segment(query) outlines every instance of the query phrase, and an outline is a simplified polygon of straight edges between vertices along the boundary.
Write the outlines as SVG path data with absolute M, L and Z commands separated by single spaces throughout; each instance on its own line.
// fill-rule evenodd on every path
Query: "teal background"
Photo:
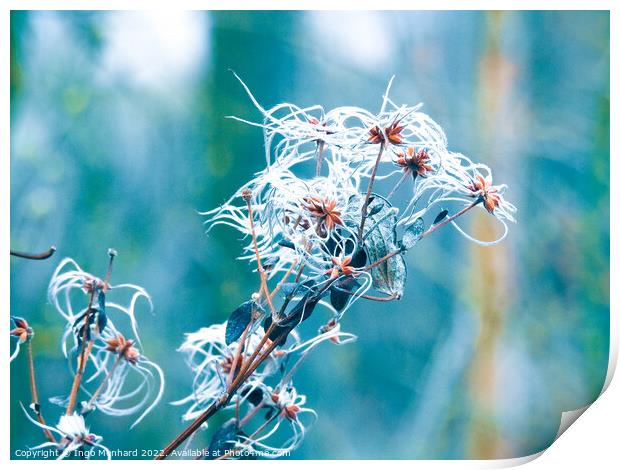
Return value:
M 343 328 L 360 336 L 358 342 L 341 348 L 325 345 L 316 351 L 297 375 L 296 384 L 320 416 L 294 458 L 491 458 L 523 456 L 546 448 L 555 436 L 562 411 L 580 407 L 596 399 L 606 376 L 609 341 L 609 14 L 605 12 L 191 12 L 159 14 L 144 12 L 38 12 L 11 13 L 11 248 L 37 252 L 55 243 L 59 251 L 48 261 L 11 260 L 11 313 L 28 318 L 36 331 L 35 348 L 42 399 L 68 392 L 70 377 L 57 340 L 64 325 L 46 300 L 46 287 L 55 266 L 66 255 L 74 258 L 88 271 L 104 276 L 108 246 L 119 250 L 113 280 L 141 284 L 153 296 L 155 314 L 139 313 L 146 354 L 164 368 L 167 383 L 163 403 L 130 433 L 131 418 L 89 417 L 90 427 L 112 448 L 160 449 L 182 429 L 181 410 L 166 403 L 188 394 L 191 377 L 176 350 L 185 333 L 222 320 L 256 288 L 256 277 L 245 263 L 235 260 L 242 246 L 236 233 L 221 227 L 206 235 L 198 211 L 213 208 L 264 166 L 261 131 L 224 118 L 229 115 L 260 119 L 230 69 L 237 71 L 265 107 L 287 100 L 302 105 L 323 104 L 326 108 L 351 104 L 377 110 L 388 79 L 396 74 L 391 96 L 398 102 L 425 102 L 424 110 L 443 126 L 452 148 L 493 166 L 495 182 L 509 183 L 508 197 L 519 207 L 518 221 L 501 247 L 476 248 L 450 229 L 440 231 L 408 254 L 409 276 L 404 300 L 388 304 L 359 303 L 344 317 Z M 29 399 L 24 355 L 11 364 L 11 451 L 42 442 L 42 434 L 25 420 L 18 403 Z M 489 218 L 472 216 L 468 226 L 474 232 L 489 237 L 494 230 Z M 43 412 L 52 423 L 61 411 L 44 401 Z M 206 445 L 210 430 L 198 435 L 195 445 Z

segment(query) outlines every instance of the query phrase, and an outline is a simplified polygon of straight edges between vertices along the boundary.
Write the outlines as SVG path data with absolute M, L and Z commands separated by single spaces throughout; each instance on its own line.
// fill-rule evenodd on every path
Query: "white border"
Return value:
M 571 427 L 544 453 L 516 459 L 486 461 L 392 461 L 388 465 L 402 468 L 414 465 L 418 468 L 492 468 L 511 467 L 529 462 L 529 468 L 561 467 L 565 469 L 582 468 L 587 465 L 597 468 L 617 468 L 620 461 L 618 450 L 618 426 L 615 421 L 620 415 L 620 386 L 617 380 L 611 381 L 617 362 L 620 327 L 618 291 L 611 289 L 611 296 L 611 323 L 610 365 L 603 395 L 579 418 L 579 424 Z M 379 5 L 376 1 L 359 0 L 354 3 L 334 0 L 299 0 L 295 2 L 275 1 L 230 1 L 216 0 L 208 2 L 192 0 L 174 0 L 174 8 L 190 10 L 211 9 L 321 9 L 326 10 L 381 9 L 385 10 L 412 9 L 472 9 L 476 10 L 565 9 L 611 10 L 611 83 L 618 83 L 618 46 L 619 42 L 617 10 L 611 1 L 591 0 L 587 2 L 542 0 L 502 1 L 474 1 L 464 2 L 437 0 L 430 2 L 412 2 L 383 0 Z M 6 332 L 10 307 L 9 298 L 9 196 L 10 146 L 9 142 L 10 92 L 9 66 L 10 62 L 10 9 L 96 9 L 109 10 L 162 8 L 173 2 L 158 1 L 98 0 L 86 1 L 4 0 L 1 8 L 0 23 L 3 36 L 0 45 L 2 72 L 0 76 L 1 109 L 0 142 L 2 154 L 0 213 L 3 229 L 0 234 L 0 251 L 3 262 L 0 272 L 0 297 Z M 4 425 L 0 431 L 0 454 L 6 461 L 10 457 L 8 415 L 9 387 L 0 387 L 0 401 L 5 404 L 2 413 Z M 618 287 L 618 248 L 620 244 L 617 219 L 611 219 L 611 261 L 610 284 Z M 615 157 L 611 162 L 611 214 L 618 214 L 618 161 Z M 11 461 L 11 468 L 35 465 L 56 466 L 83 465 L 82 461 L 57 464 L 53 462 Z M 618 92 L 611 86 L 611 130 L 617 125 Z M 620 156 L 617 133 L 611 132 L 611 155 Z M 268 465 L 292 465 L 285 461 L 276 462 L 252 461 L 253 468 Z M 356 461 L 322 461 L 320 465 L 357 465 Z M 9 367 L 4 367 L 4 384 L 9 384 Z M 309 467 L 314 461 L 296 461 L 295 465 Z M 131 465 L 146 466 L 150 462 L 134 461 Z M 220 465 L 244 465 L 244 462 L 226 462 Z M 107 465 L 102 462 L 88 462 L 89 466 Z M 7 351 L 8 335 L 3 335 L 3 340 Z M 216 461 L 207 465 L 219 465 Z M 202 467 L 208 463 L 198 462 Z

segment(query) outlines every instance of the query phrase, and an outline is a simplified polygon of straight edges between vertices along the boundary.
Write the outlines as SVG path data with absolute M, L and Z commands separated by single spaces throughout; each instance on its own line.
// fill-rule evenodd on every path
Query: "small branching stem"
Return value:
M 403 170 L 403 174 L 396 184 L 389 193 L 386 197 L 386 200 L 390 200 L 402 184 L 407 178 L 411 173 L 408 169 Z M 414 181 L 415 183 L 415 179 L 414 177 Z
M 169 444 L 156 456 L 155 460 L 162 460 L 166 458 L 204 423 L 220 409 L 228 403 L 236 391 L 254 372 L 264 360 L 268 358 L 279 342 L 284 336 L 285 332 L 268 345 L 264 353 L 254 360 L 254 363 L 252 358 L 246 363 L 246 367 L 239 373 L 221 397 L 215 401 L 193 422 L 186 428 Z M 263 338 L 266 341 L 275 324 L 272 323 L 271 327 L 268 329 Z M 255 352 L 260 350 L 263 346 L 259 346 Z
M 292 272 L 296 267 L 299 261 L 295 260 L 291 265 L 284 275 L 275 288 L 271 293 L 272 302 L 278 292 L 286 282 L 286 281 Z
M 261 285 L 260 291 L 265 298 L 272 314 L 274 316 L 276 312 L 267 283 L 267 275 L 261 260 L 255 229 L 252 206 L 251 201 L 251 197 L 244 195 L 248 210 L 248 215 L 252 236 L 253 243 Z
M 244 416 L 239 422 L 239 427 L 241 428 L 247 424 L 264 406 L 265 405 L 265 401 L 263 400 Z
M 446 219 L 440 223 L 432 226 L 430 228 L 420 235 L 419 240 L 427 236 L 466 213 L 482 201 L 479 199 L 452 216 Z M 402 248 L 395 251 L 390 253 L 389 253 L 372 263 L 358 270 L 362 272 L 368 271 L 380 265 L 391 258 L 403 252 Z M 373 300 L 378 300 L 376 299 L 370 299 Z
M 359 272 L 363 272 L 368 271 L 378 266 L 395 256 L 402 253 L 401 249 L 396 250 L 396 251 L 389 253 L 372 263 L 359 270 Z
M 260 426 L 249 436 L 245 438 L 242 444 L 244 444 L 250 441 L 255 438 L 267 428 L 267 426 L 277 418 L 280 417 L 280 413 L 275 413 Z M 235 449 L 229 453 L 225 453 L 213 460 L 223 460 L 234 457 L 242 451 L 242 449 Z
M 369 203 L 370 198 L 380 162 L 386 146 L 385 141 L 382 141 L 378 155 L 370 177 L 364 203 L 361 209 L 361 218 L 360 225 L 358 233 L 358 239 L 361 240 L 363 239 L 363 232 L 367 215 L 367 211 Z
M 103 391 L 108 382 L 111 378 L 123 358 L 123 354 L 118 354 L 117 358 L 108 372 L 96 390 L 91 397 L 86 406 L 86 410 L 89 410 L 94 404 L 96 400 Z
M 398 298 L 398 294 L 393 294 L 387 297 L 382 297 L 365 294 L 357 295 L 357 297 L 368 300 L 375 301 L 387 302 L 395 300 Z M 350 295 L 356 295 L 355 292 L 350 291 L 337 286 L 334 286 L 335 289 L 341 292 L 346 293 Z
M 248 334 L 251 329 L 253 321 L 250 321 L 244 330 L 238 343 L 238 347 L 233 360 L 232 364 L 231 369 L 227 378 L 227 386 L 230 386 L 236 373 L 237 367 L 243 365 L 241 359 Z
M 226 392 L 215 401 L 194 421 L 187 427 L 154 458 L 157 460 L 162 460 L 166 458 L 186 440 L 190 436 L 199 429 L 201 425 L 229 402 L 239 388 L 270 355 L 273 351 L 287 335 L 289 331 L 284 331 L 268 344 L 263 353 L 263 348 L 269 339 L 270 334 L 274 331 L 277 323 L 273 322 L 264 334 L 255 350 L 246 363 L 227 388 Z M 335 278 L 326 283 L 317 294 L 319 296 L 327 290 L 335 282 Z

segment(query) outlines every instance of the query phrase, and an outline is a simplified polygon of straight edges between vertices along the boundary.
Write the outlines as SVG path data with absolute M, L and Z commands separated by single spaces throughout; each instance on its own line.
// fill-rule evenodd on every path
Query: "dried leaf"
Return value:
M 239 435 L 239 430 L 236 419 L 232 418 L 223 424 L 214 434 L 208 447 L 208 455 L 204 457 L 207 460 L 211 460 L 224 455 L 234 449 Z
M 100 290 L 98 296 L 98 306 L 99 304 L 97 315 L 97 325 L 99 332 L 103 332 L 107 324 L 107 318 L 105 300 L 105 294 L 103 290 Z
M 374 195 L 368 209 L 368 216 L 365 225 L 369 229 L 364 233 L 365 240 L 364 244 L 369 263 L 375 262 L 387 255 L 400 250 L 397 240 L 396 229 L 397 213 L 386 199 L 378 195 Z M 391 295 L 402 296 L 407 273 L 405 263 L 401 253 L 393 256 L 370 271 L 373 281 L 373 287 L 379 291 Z M 364 195 L 353 197 L 349 202 L 351 208 L 359 207 L 359 211 L 353 209 L 353 213 L 360 212 L 364 199 Z M 359 224 L 359 220 L 351 216 L 348 220 L 348 224 Z M 380 206 L 380 210 L 374 210 L 375 206 Z
M 261 388 L 247 385 L 240 391 L 240 395 L 246 398 L 252 405 L 257 406 L 263 401 L 263 392 Z
M 420 240 L 421 236 L 424 232 L 425 228 L 424 222 L 422 218 L 418 218 L 410 225 L 404 231 L 401 243 L 402 250 L 408 250 L 412 248 Z
M 358 249 L 353 255 L 351 260 L 350 265 L 351 266 L 355 268 L 361 268 L 365 266 L 367 261 L 367 256 L 366 252 L 362 249 Z
M 286 342 L 289 333 L 300 323 L 306 320 L 310 317 L 319 301 L 321 297 L 309 290 L 291 310 L 285 318 L 276 326 L 273 329 L 269 336 L 269 340 L 276 341 L 279 346 Z M 272 322 L 271 316 L 267 316 L 263 323 L 263 328 L 266 332 L 271 326 Z
M 348 300 L 350 294 L 334 287 L 330 288 L 330 303 L 337 311 L 341 311 L 345 307 Z
M 225 334 L 225 343 L 228 345 L 238 340 L 252 319 L 252 314 L 255 304 L 253 301 L 247 301 L 242 304 L 233 311 L 227 322 Z
M 370 217 L 376 214 L 382 210 L 384 206 L 384 204 L 382 203 L 377 203 L 379 204 L 375 204 L 370 208 L 369 208 L 367 216 Z
M 448 215 L 449 211 L 445 209 L 444 209 L 437 215 L 433 222 L 433 226 L 441 221 Z
M 297 295 L 301 295 L 307 293 L 312 286 L 313 286 L 314 282 L 295 283 L 291 282 L 282 284 L 280 292 L 285 298 L 290 297 Z
M 282 321 L 279 325 L 286 326 L 295 326 L 301 322 L 308 319 L 313 312 L 320 299 L 313 291 L 309 291 L 293 308 L 289 314 Z

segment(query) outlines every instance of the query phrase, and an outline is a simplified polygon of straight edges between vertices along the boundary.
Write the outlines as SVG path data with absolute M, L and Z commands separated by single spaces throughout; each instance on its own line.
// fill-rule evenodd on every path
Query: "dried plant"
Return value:
M 317 415 L 293 384 L 293 376 L 310 352 L 322 342 L 344 345 L 357 338 L 341 330 L 342 317 L 359 299 L 382 302 L 402 299 L 407 275 L 407 252 L 440 228 L 450 225 L 469 240 L 482 245 L 492 245 L 504 239 L 516 208 L 504 198 L 506 185 L 494 185 L 490 168 L 449 150 L 443 129 L 417 106 L 398 105 L 389 98 L 390 81 L 377 114 L 350 105 L 326 111 L 320 105 L 303 108 L 287 102 L 265 110 L 243 82 L 239 80 L 263 118 L 261 122 L 232 118 L 263 129 L 267 165 L 222 205 L 204 214 L 208 231 L 219 224 L 234 228 L 247 240 L 240 258 L 251 262 L 258 276 L 257 287 L 230 315 L 227 321 L 188 333 L 180 347 L 193 376 L 192 391 L 173 404 L 184 407 L 183 419 L 191 422 L 156 458 L 160 460 L 172 455 L 212 459 L 284 456 L 299 446 Z M 150 305 L 150 297 L 141 287 L 130 284 L 110 285 L 114 251 L 110 251 L 110 266 L 104 280 L 87 273 L 72 259 L 64 259 L 55 271 L 49 286 L 49 299 L 66 324 L 60 347 L 70 363 L 73 380 L 68 395 L 51 400 L 65 409 L 56 427 L 45 424 L 38 401 L 32 356 L 32 329 L 25 320 L 16 317 L 11 335 L 16 338 L 14 360 L 23 344 L 28 344 L 32 398 L 30 420 L 43 430 L 48 441 L 38 447 L 56 447 L 60 458 L 71 456 L 88 447 L 103 448 L 100 437 L 87 431 L 85 420 L 93 410 L 114 416 L 136 415 L 134 426 L 160 401 L 165 380 L 159 367 L 142 354 L 135 309 L 142 298 Z M 478 207 L 495 218 L 504 230 L 498 240 L 478 240 L 461 227 L 461 218 Z M 215 413 L 225 413 L 229 419 L 212 433 L 209 446 L 199 451 L 188 450 L 191 435 L 205 428 Z M 317 331 L 309 331 L 305 323 L 320 305 L 328 314 Z M 128 292 L 128 303 L 113 301 L 114 294 Z
M 281 457 L 298 446 L 315 414 L 293 385 L 293 374 L 312 349 L 326 340 L 340 345 L 356 339 L 354 335 L 340 331 L 341 316 L 358 300 L 391 301 L 403 297 L 407 271 L 405 252 L 441 227 L 451 224 L 468 239 L 485 246 L 500 242 L 509 231 L 506 221 L 514 222 L 515 207 L 504 199 L 505 185 L 492 185 L 491 169 L 449 149 L 442 128 L 416 106 L 396 105 L 389 97 L 389 85 L 378 114 L 352 106 L 325 111 L 321 106 L 303 108 L 287 103 L 265 110 L 240 80 L 264 120 L 260 122 L 232 118 L 263 129 L 267 166 L 217 209 L 204 213 L 209 231 L 218 224 L 232 227 L 248 240 L 240 258 L 254 263 L 259 279 L 258 289 L 230 315 L 227 322 L 189 333 L 181 347 L 194 377 L 192 393 L 175 403 L 189 407 L 182 417 L 192 422 L 157 458 L 168 457 L 217 412 L 228 412 L 233 416 L 214 432 L 209 446 L 197 455 L 201 458 Z M 484 207 L 505 229 L 498 240 L 482 241 L 466 233 L 457 220 L 476 207 Z M 323 326 L 309 337 L 302 325 L 320 304 L 329 314 Z M 386 195 L 374 189 L 379 186 L 392 188 Z
M 63 410 L 56 426 L 49 426 L 43 417 L 36 381 L 32 342 L 35 333 L 23 318 L 14 318 L 15 327 L 10 334 L 18 339 L 11 361 L 17 357 L 20 344 L 28 344 L 28 367 L 32 399 L 29 411 L 22 405 L 28 419 L 42 430 L 47 441 L 31 449 L 53 448 L 58 459 L 100 457 L 111 458 L 111 452 L 101 444 L 102 437 L 89 432 L 85 420 L 91 412 L 97 411 L 113 416 L 137 415 L 131 427 L 139 423 L 159 402 L 163 393 L 164 379 L 161 369 L 141 353 L 136 316 L 137 301 L 143 297 L 150 307 L 150 297 L 141 287 L 130 284 L 111 285 L 110 281 L 115 251 L 109 250 L 109 268 L 103 280 L 85 271 L 72 259 L 63 259 L 53 274 L 48 290 L 49 300 L 66 324 L 59 342 L 63 353 L 67 359 L 72 378 L 68 385 L 67 396 L 49 398 L 50 402 Z M 128 321 L 127 330 L 135 339 L 126 339 L 117 323 L 117 317 Z M 127 304 L 119 303 L 113 299 L 126 290 L 130 299 Z M 40 257 L 27 257 L 31 259 L 45 259 Z

